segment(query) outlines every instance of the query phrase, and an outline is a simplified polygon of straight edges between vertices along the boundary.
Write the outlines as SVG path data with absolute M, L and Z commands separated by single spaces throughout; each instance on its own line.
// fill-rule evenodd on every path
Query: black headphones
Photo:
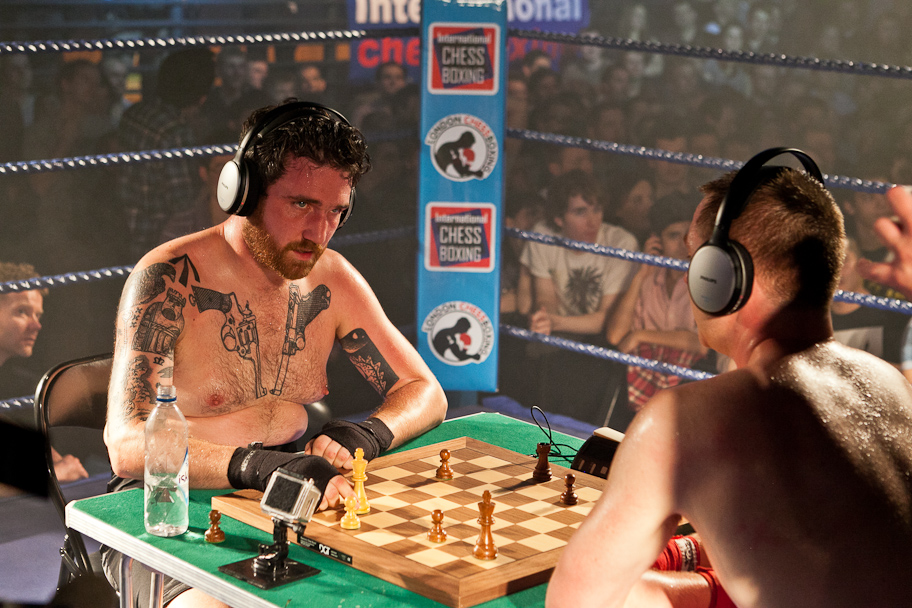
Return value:
M 761 185 L 770 181 L 788 167 L 763 165 L 770 160 L 784 154 L 790 154 L 799 160 L 807 173 L 822 184 L 824 180 L 815 162 L 803 151 L 793 148 L 778 147 L 761 152 L 746 162 L 734 177 L 728 191 L 719 208 L 711 238 L 693 254 L 688 271 L 688 287 L 692 301 L 702 311 L 710 315 L 721 316 L 733 313 L 745 304 L 751 293 L 753 281 L 753 266 L 751 256 L 740 243 L 729 239 L 729 232 L 732 222 L 742 213 L 754 191 Z
M 255 142 L 273 130 L 294 120 L 311 116 L 321 116 L 333 118 L 346 125 L 351 126 L 344 116 L 335 110 L 317 103 L 298 101 L 281 105 L 269 111 L 250 129 L 241 142 L 233 159 L 224 165 L 220 173 L 217 188 L 217 197 L 220 208 L 228 214 L 246 216 L 252 214 L 262 193 L 258 171 L 244 158 L 247 151 Z M 351 216 L 355 200 L 354 188 L 352 188 L 349 205 L 342 214 L 337 228 L 341 228 Z

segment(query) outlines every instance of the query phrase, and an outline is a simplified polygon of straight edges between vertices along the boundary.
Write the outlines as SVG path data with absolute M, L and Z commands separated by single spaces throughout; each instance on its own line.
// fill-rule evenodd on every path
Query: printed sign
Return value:
M 567 33 L 575 33 L 589 25 L 590 14 L 587 0 L 508 0 L 507 4 L 509 25 L 516 28 Z
M 445 364 L 452 366 L 463 366 L 472 363 L 482 363 L 487 359 L 494 345 L 494 328 L 489 318 L 481 308 L 470 303 L 462 301 L 449 301 L 441 304 L 433 309 L 422 322 L 422 331 L 427 333 L 428 344 L 435 357 Z
M 576 33 L 589 25 L 590 15 L 588 0 L 506 0 L 509 27 L 565 33 Z M 411 80 L 420 82 L 420 40 L 418 36 L 373 38 L 351 42 L 351 62 L 348 77 L 354 82 L 371 80 L 378 65 L 385 62 L 393 61 L 404 65 Z M 347 20 L 349 29 L 379 30 L 417 27 L 421 25 L 421 0 L 347 0 Z M 521 57 L 532 48 L 543 48 L 558 61 L 562 44 L 510 37 L 508 42 L 511 60 Z
M 492 95 L 497 93 L 500 80 L 497 67 L 501 63 L 497 57 L 500 47 L 500 28 L 494 24 L 479 24 L 435 23 L 430 25 L 429 36 L 432 45 L 428 63 L 427 83 L 429 92 L 436 94 L 459 94 Z
M 426 210 L 425 256 L 425 268 L 432 271 L 491 272 L 495 267 L 493 252 L 497 232 L 495 224 L 496 208 L 493 204 L 485 203 L 470 204 L 448 203 L 430 203 Z
M 429 146 L 432 161 L 439 174 L 452 181 L 466 181 L 474 179 L 485 179 L 490 175 L 497 163 L 499 153 L 497 139 L 489 125 L 479 118 L 469 114 L 451 114 L 437 121 L 425 138 L 425 144 Z

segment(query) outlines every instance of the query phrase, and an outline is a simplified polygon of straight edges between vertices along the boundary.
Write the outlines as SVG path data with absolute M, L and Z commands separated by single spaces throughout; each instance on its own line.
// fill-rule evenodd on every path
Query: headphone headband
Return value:
M 774 158 L 786 154 L 790 154 L 799 160 L 806 172 L 823 185 L 824 180 L 818 167 L 811 157 L 797 148 L 777 147 L 760 152 L 745 163 L 733 178 L 728 191 L 718 211 L 715 224 L 714 235 L 717 229 L 722 229 L 727 234 L 732 222 L 742 213 L 754 191 L 762 184 L 769 181 L 788 167 L 781 166 L 765 167 L 765 164 Z
M 318 103 L 303 101 L 297 101 L 277 106 L 262 116 L 251 128 L 244 137 L 239 145 L 235 155 L 235 160 L 241 160 L 246 153 L 247 149 L 253 145 L 251 141 L 258 137 L 262 137 L 276 128 L 299 118 L 326 113 L 330 118 L 334 115 L 339 122 L 350 126 L 349 121 L 338 111 Z

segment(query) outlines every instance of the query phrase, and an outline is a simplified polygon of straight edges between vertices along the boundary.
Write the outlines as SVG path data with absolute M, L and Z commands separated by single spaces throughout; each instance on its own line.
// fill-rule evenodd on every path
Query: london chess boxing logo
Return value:
M 456 366 L 485 362 L 491 352 L 494 342 L 494 329 L 489 317 L 478 307 L 465 301 L 450 301 L 439 305 L 430 312 L 422 324 L 422 330 L 427 333 L 429 346 L 434 355 L 445 364 Z
M 453 114 L 440 119 L 430 130 L 425 139 L 435 168 L 442 176 L 452 181 L 463 182 L 474 179 L 482 180 L 488 177 L 496 166 L 498 159 L 498 141 L 491 128 L 479 117 L 468 114 Z

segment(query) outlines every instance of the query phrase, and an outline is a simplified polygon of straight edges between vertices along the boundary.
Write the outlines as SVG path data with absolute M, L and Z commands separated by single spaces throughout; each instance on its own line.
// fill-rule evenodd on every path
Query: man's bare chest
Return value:
M 183 323 L 174 345 L 174 384 L 185 389 L 181 393 L 191 398 L 192 415 L 217 415 L 244 408 L 259 400 L 309 403 L 321 399 L 327 393 L 326 363 L 335 338 L 331 292 L 326 285 L 320 284 L 307 291 L 296 285 L 290 285 L 287 290 L 250 299 L 244 293 L 191 285 L 181 315 Z

